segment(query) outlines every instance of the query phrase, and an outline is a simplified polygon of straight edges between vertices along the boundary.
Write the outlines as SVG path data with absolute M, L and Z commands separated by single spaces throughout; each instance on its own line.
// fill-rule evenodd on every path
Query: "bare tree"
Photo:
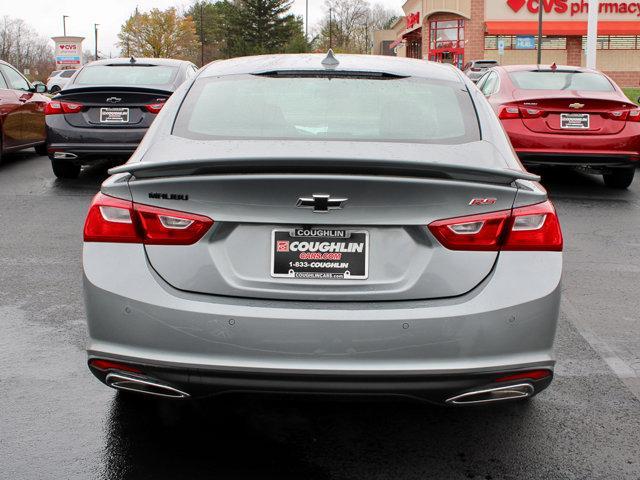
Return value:
M 368 0 L 325 0 L 325 15 L 320 25 L 315 47 L 324 51 L 330 47 L 339 52 L 360 53 L 369 53 L 373 30 L 387 28 L 399 15 L 379 4 L 370 5 Z
M 16 67 L 21 71 L 29 70 L 30 79 L 44 80 L 55 65 L 53 50 L 49 40 L 41 36 L 23 20 L 4 16 L 0 21 L 0 58 Z

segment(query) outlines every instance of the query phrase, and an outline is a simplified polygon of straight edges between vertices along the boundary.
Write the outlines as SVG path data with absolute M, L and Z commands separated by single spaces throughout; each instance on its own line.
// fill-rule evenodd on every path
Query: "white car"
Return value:
M 77 69 L 71 69 L 69 70 L 61 70 L 53 71 L 48 78 L 46 82 L 47 90 L 52 93 L 56 93 L 63 89 L 69 81 L 72 76 L 76 73 Z

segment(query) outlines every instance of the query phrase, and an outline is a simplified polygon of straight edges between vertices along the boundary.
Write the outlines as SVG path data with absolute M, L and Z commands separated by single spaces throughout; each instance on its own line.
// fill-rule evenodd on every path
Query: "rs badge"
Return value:
M 471 206 L 494 205 L 498 199 L 494 198 L 473 198 L 469 203 L 470 207 Z

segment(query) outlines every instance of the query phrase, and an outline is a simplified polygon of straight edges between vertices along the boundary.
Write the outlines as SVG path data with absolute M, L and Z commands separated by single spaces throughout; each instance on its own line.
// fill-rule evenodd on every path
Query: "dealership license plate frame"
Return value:
M 100 123 L 107 124 L 120 124 L 129 123 L 130 113 L 130 109 L 126 107 L 100 107 Z M 114 114 L 116 113 L 120 113 L 120 116 L 111 116 L 108 114 Z
M 272 230 L 270 245 L 271 252 L 270 275 L 274 278 L 285 278 L 301 280 L 367 280 L 369 273 L 369 237 L 369 230 L 342 228 L 320 227 L 312 228 L 277 228 Z M 352 244 L 358 241 L 354 236 L 363 236 L 364 248 L 363 253 L 345 252 L 338 252 L 355 255 L 363 270 L 363 275 L 352 275 L 349 269 L 341 269 L 336 272 L 326 272 L 327 269 L 298 266 L 289 267 L 285 274 L 280 267 L 276 272 L 276 255 L 287 253 L 290 257 L 293 252 L 277 252 L 277 244 L 279 234 L 286 234 L 289 241 L 293 239 L 303 239 L 307 241 L 347 241 Z M 319 231 L 343 232 L 348 236 L 298 235 L 304 231 Z M 345 262 L 343 260 L 310 259 L 312 260 L 297 260 L 310 264 L 314 262 Z
M 590 114 L 586 113 L 561 113 L 560 118 L 560 125 L 562 129 L 569 130 L 588 130 L 590 127 Z

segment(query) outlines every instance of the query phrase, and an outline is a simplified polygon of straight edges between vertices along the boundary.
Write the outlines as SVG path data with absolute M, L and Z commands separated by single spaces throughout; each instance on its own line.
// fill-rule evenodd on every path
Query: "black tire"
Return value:
M 54 175 L 58 178 L 65 179 L 74 179 L 78 178 L 81 170 L 81 166 L 67 161 L 55 159 L 51 159 L 51 162 Z
M 632 183 L 634 178 L 635 172 L 635 168 L 622 168 L 620 169 L 612 170 L 608 173 L 604 173 L 603 177 L 605 185 L 611 188 L 621 189 L 625 189 L 629 187 Z
M 47 147 L 45 142 L 34 147 L 36 154 L 42 156 L 46 156 L 48 152 L 47 151 Z
M 60 91 L 62 89 L 59 86 L 55 85 L 50 89 L 49 93 L 54 94 Z

